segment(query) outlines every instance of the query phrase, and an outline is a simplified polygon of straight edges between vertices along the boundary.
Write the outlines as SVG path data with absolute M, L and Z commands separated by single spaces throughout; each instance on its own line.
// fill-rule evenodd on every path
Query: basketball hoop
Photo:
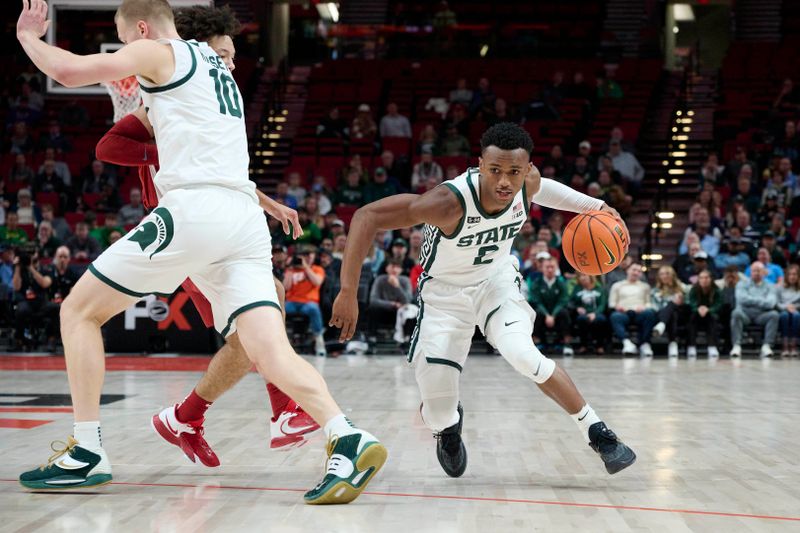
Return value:
M 114 123 L 118 122 L 120 119 L 138 109 L 141 104 L 140 90 L 138 82 L 135 76 L 131 76 L 121 80 L 108 82 L 105 87 L 111 97 L 114 110 L 114 115 L 113 119 Z

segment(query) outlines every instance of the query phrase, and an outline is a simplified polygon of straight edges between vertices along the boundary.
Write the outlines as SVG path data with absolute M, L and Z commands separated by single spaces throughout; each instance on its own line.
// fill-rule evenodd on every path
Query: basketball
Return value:
M 628 243 L 628 237 L 626 229 L 609 213 L 600 211 L 592 211 L 575 216 L 563 230 L 562 243 L 562 250 L 568 262 L 578 272 L 591 275 L 598 275 L 607 273 L 615 269 L 621 262 L 625 255 L 625 249 Z

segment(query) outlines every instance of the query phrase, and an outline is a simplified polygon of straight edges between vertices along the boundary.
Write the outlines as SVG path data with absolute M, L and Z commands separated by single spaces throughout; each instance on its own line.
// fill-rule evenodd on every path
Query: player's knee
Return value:
M 527 334 L 511 332 L 495 340 L 496 347 L 503 357 L 519 372 L 539 384 L 546 382 L 551 376 L 555 369 L 555 362 L 545 356 L 534 344 L 531 338 Z

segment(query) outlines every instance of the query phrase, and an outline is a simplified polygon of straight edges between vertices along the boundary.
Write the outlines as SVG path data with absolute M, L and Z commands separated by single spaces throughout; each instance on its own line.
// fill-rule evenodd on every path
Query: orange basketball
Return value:
M 562 237 L 562 248 L 565 258 L 578 272 L 591 275 L 598 275 L 610 272 L 618 266 L 624 257 L 629 238 L 627 231 L 610 213 L 599 211 L 592 211 L 575 216 L 564 229 Z

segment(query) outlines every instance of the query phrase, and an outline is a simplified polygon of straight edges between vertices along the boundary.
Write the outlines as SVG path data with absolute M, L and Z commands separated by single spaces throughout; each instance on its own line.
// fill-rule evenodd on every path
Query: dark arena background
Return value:
M 92 262 L 110 245 L 136 231 L 145 216 L 139 168 L 109 162 L 100 142 L 115 122 L 141 105 L 135 81 L 68 89 L 31 64 L 15 34 L 20 1 L 3 3 L 0 61 L 0 449 L 5 457 L 0 472 L 0 531 L 539 531 L 646 532 L 800 530 L 800 462 L 798 458 L 800 387 L 800 3 L 792 0 L 651 0 L 483 1 L 345 0 L 340 2 L 232 0 L 223 3 L 241 24 L 233 38 L 236 79 L 248 137 L 250 180 L 271 199 L 296 211 L 303 235 L 295 238 L 269 215 L 273 273 L 286 287 L 286 331 L 293 348 L 322 374 L 346 415 L 382 439 L 390 459 L 356 503 L 314 510 L 301 502 L 325 458 L 325 437 L 294 437 L 284 429 L 256 369 L 211 406 L 199 433 L 221 458 L 216 469 L 188 460 L 151 430 L 149 419 L 190 392 L 226 340 L 206 324 L 183 286 L 170 295 L 147 295 L 103 325 L 107 373 L 102 393 L 103 444 L 116 474 L 109 486 L 69 495 L 25 491 L 18 474 L 43 461 L 49 440 L 71 434 L 72 410 L 60 324 L 61 304 Z M 360 315 L 354 337 L 343 342 L 330 322 L 351 225 L 358 208 L 393 195 L 426 193 L 479 165 L 483 132 L 505 121 L 519 125 L 534 141 L 531 159 L 542 175 L 606 203 L 620 214 L 631 236 L 628 253 L 617 268 L 602 276 L 579 275 L 562 249 L 562 230 L 576 214 L 533 204 L 512 245 L 522 297 L 536 314 L 532 339 L 540 351 L 567 371 L 591 405 L 639 457 L 631 468 L 611 477 L 559 407 L 509 364 L 476 327 L 468 361 L 458 367 L 468 468 L 461 478 L 447 477 L 436 458 L 437 441 L 423 422 L 415 369 L 405 355 L 414 349 L 426 307 L 420 296 L 432 231 L 419 226 L 375 233 L 356 289 Z M 110 53 L 121 48 L 114 17 L 119 0 L 51 0 L 47 42 L 79 54 Z M 177 10 L 216 2 L 183 0 L 168 2 Z

